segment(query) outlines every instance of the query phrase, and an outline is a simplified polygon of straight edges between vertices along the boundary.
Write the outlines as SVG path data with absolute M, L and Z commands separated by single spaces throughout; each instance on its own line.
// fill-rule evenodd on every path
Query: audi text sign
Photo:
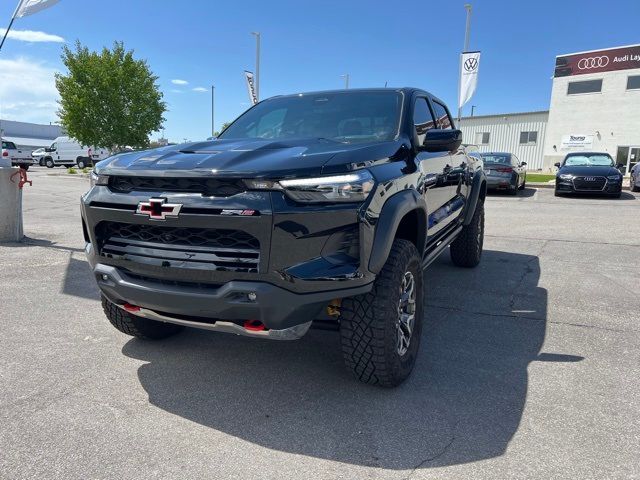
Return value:
M 623 70 L 640 68 L 640 45 L 625 47 L 560 56 L 556 57 L 555 73 L 554 76 L 559 77 Z

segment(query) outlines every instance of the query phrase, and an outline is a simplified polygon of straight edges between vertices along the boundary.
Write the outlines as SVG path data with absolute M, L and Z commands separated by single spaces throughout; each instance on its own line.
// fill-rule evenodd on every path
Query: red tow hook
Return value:
M 124 309 L 129 312 L 139 312 L 141 307 L 126 303 L 122 305 Z
M 246 320 L 243 325 L 245 329 L 245 330 L 259 332 L 257 331 L 262 331 L 267 330 L 265 326 L 261 321 L 257 320 Z

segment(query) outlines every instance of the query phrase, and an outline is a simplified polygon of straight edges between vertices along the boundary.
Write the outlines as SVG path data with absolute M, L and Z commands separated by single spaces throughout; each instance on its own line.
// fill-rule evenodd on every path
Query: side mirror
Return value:
M 527 162 L 523 162 L 525 161 L 521 162 L 520 166 L 526 166 L 527 164 Z
M 52 151 L 49 147 L 45 147 L 44 150 L 45 152 L 50 153 Z
M 561 164 L 558 162 L 554 164 L 555 167 L 560 168 L 561 168 Z
M 459 148 L 462 142 L 462 132 L 459 130 L 446 129 L 448 130 L 434 129 L 427 130 L 423 144 L 418 149 L 430 152 L 446 152 L 453 151 Z

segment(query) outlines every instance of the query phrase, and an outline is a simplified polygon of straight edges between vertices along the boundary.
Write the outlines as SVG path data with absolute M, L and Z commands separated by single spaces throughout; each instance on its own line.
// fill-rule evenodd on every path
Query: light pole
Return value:
M 215 136 L 215 132 L 214 113 L 214 95 L 215 87 L 213 84 L 211 87 L 211 117 L 212 133 L 212 137 Z
M 476 107 L 477 106 L 473 105 L 471 107 L 471 117 L 475 116 L 474 115 L 474 111 Z
M 348 73 L 347 74 L 339 75 L 343 78 L 345 78 L 345 89 L 349 89 L 349 79 L 350 77 Z
M 260 32 L 252 32 L 250 33 L 256 37 L 256 60 L 255 79 L 256 79 L 255 86 L 256 98 L 259 102 L 260 80 L 260 42 L 261 36 Z
M 472 5 L 468 3 L 464 5 L 466 12 L 466 18 L 465 35 L 464 46 L 463 53 L 469 50 L 470 34 L 471 21 Z M 458 101 L 458 123 L 460 121 L 462 110 L 460 106 L 460 95 Z M 462 66 L 460 63 L 459 73 L 460 76 L 459 81 L 459 86 L 458 91 L 460 92 Z M 459 60 L 462 61 L 462 55 Z

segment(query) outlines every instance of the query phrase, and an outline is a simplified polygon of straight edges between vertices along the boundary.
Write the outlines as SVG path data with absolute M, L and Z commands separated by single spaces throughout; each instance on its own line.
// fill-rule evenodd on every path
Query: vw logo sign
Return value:
M 602 68 L 608 65 L 610 60 L 608 56 L 600 56 L 596 57 L 583 58 L 579 61 L 577 65 L 580 70 L 592 69 L 597 68 Z
M 464 63 L 464 69 L 469 72 L 472 72 L 476 70 L 478 66 L 478 59 L 474 57 L 469 57 L 471 58 L 466 59 Z

